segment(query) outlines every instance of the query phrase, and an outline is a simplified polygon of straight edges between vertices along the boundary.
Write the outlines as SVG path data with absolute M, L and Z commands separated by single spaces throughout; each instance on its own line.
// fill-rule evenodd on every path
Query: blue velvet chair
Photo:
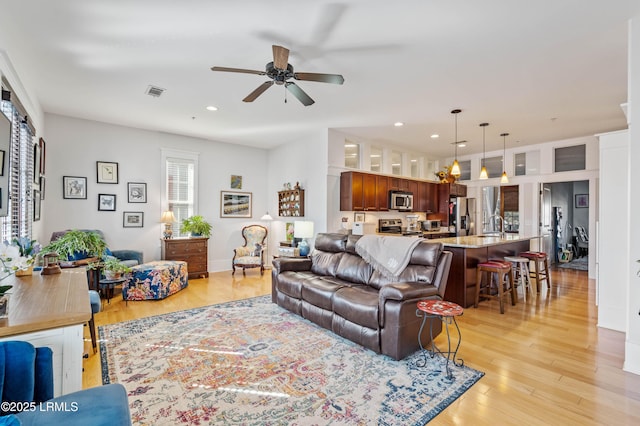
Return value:
M 131 421 L 126 390 L 121 384 L 112 384 L 88 389 L 53 398 L 53 374 L 52 351 L 48 347 L 36 348 L 28 342 L 18 341 L 0 342 L 0 391 L 2 398 L 0 425 L 14 425 L 63 426 L 85 425 L 104 426 L 131 425 Z M 10 409 L 20 408 L 24 408 L 18 412 L 6 411 Z

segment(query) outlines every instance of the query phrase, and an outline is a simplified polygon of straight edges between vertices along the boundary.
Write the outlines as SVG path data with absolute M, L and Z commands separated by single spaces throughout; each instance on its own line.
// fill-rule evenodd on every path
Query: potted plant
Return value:
M 181 233 L 189 233 L 193 237 L 203 236 L 204 237 L 210 237 L 211 233 L 212 225 L 204 220 L 204 217 L 200 215 L 195 215 L 185 219 L 184 218 L 181 224 Z
M 106 242 L 98 233 L 90 231 L 71 230 L 56 240 L 52 242 L 43 249 L 46 252 L 54 252 L 58 254 L 60 259 L 72 261 L 90 257 L 100 257 L 104 254 L 106 247 Z
M 110 256 L 104 259 L 102 265 L 105 277 L 107 279 L 111 280 L 120 278 L 124 274 L 131 273 L 131 268 L 127 266 L 118 259 L 114 257 Z
M 20 256 L 26 259 L 26 269 L 20 269 L 15 272 L 16 276 L 32 275 L 33 269 L 33 265 L 35 260 L 35 256 L 41 251 L 41 245 L 35 240 L 30 240 L 24 236 L 20 238 L 13 238 L 13 245 L 19 248 Z

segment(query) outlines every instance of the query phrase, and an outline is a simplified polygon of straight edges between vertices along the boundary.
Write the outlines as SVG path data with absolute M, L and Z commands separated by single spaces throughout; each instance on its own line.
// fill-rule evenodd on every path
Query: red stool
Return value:
M 546 280 L 548 290 L 551 290 L 550 270 L 548 264 L 548 257 L 546 253 L 542 252 L 537 252 L 527 251 L 525 252 L 521 252 L 518 256 L 526 258 L 530 261 L 534 262 L 534 268 L 532 271 L 530 268 L 530 276 L 536 280 L 536 289 L 537 293 L 540 293 L 541 283 Z
M 484 298 L 493 299 L 497 298 L 500 303 L 500 313 L 504 314 L 504 298 L 506 298 L 511 291 L 511 297 L 512 305 L 516 305 L 517 295 L 513 280 L 513 276 L 511 272 L 511 263 L 498 260 L 490 260 L 486 262 L 478 263 L 477 267 L 476 282 L 476 291 L 474 307 L 477 308 L 481 296 Z M 491 295 L 491 286 L 492 280 L 491 278 L 494 273 L 498 275 L 498 281 L 497 285 L 498 295 Z M 486 286 L 482 287 L 482 280 L 486 272 L 489 273 Z M 486 293 L 480 293 L 483 288 Z

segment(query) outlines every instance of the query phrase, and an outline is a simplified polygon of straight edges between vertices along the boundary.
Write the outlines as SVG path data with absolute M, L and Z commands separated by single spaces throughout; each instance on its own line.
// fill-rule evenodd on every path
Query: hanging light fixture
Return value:
M 485 138 L 486 126 L 490 125 L 488 123 L 483 123 L 479 124 L 483 129 L 483 152 L 482 165 L 480 174 L 479 178 L 480 180 L 484 180 L 488 179 L 488 174 L 487 170 L 485 166 Z
M 450 174 L 457 178 L 461 176 L 460 166 L 457 159 L 457 148 L 458 144 L 457 129 L 457 115 L 462 111 L 459 109 L 455 109 L 450 112 L 455 115 L 455 138 L 454 143 L 455 147 L 454 160 L 451 169 Z
M 501 133 L 503 134 L 499 135 L 503 137 L 503 173 L 500 182 L 504 184 L 509 183 L 509 180 L 506 171 L 506 136 L 510 135 L 508 133 Z

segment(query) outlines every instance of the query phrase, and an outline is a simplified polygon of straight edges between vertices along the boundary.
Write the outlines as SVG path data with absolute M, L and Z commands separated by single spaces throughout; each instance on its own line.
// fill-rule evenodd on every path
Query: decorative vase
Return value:
M 25 270 L 18 270 L 15 272 L 15 276 L 29 276 L 33 274 L 33 265 L 31 265 Z
M 120 278 L 121 277 L 121 273 L 120 272 L 116 272 L 105 270 L 104 273 L 106 279 L 109 280 L 115 280 Z
M 8 318 L 9 314 L 9 304 L 10 294 L 5 293 L 1 296 L 0 297 L 0 319 L 4 318 Z

